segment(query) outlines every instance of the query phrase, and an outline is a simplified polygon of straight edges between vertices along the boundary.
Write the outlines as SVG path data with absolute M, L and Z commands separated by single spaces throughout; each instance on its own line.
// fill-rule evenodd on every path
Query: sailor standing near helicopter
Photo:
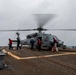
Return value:
M 9 37 L 9 50 L 14 48 L 12 46 L 12 41 Z
M 20 39 L 19 35 L 20 35 L 17 31 L 16 36 L 17 34 L 17 51 L 19 47 L 21 49 L 20 43 Z
M 38 42 L 38 48 L 40 52 L 41 48 L 42 42 L 40 38 L 39 37 L 37 44 Z
M 20 40 L 21 39 L 17 38 L 17 51 L 19 47 L 21 50 L 20 44 Z
M 56 39 L 54 37 L 53 39 L 54 43 L 52 49 L 53 53 L 54 51 L 58 51 L 57 45 L 58 43 Z
M 31 50 L 34 50 L 34 45 L 35 41 L 33 37 L 30 41 L 31 46 Z

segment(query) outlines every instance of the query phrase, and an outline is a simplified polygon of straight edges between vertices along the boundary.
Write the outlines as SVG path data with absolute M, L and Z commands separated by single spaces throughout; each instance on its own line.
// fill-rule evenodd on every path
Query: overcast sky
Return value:
M 21 29 L 36 28 L 38 24 L 37 25 L 37 21 L 34 16 L 34 15 L 31 14 L 56 14 L 56 16 L 51 22 L 51 20 L 43 27 L 48 29 L 57 28 L 76 28 L 76 1 L 74 0 L 0 0 L 0 30 L 9 29 Z M 76 47 L 76 32 L 70 31 L 48 31 L 45 33 L 50 33 L 57 36 L 60 40 L 64 41 L 64 44 L 69 45 L 75 45 Z M 0 32 L 0 46 L 3 45 L 8 45 L 8 40 L 9 38 L 14 39 L 16 39 L 16 35 L 15 33 L 17 32 Z M 27 34 L 33 33 L 33 31 L 31 32 L 27 31 L 29 32 L 20 32 L 21 38 L 21 39 L 25 39 Z

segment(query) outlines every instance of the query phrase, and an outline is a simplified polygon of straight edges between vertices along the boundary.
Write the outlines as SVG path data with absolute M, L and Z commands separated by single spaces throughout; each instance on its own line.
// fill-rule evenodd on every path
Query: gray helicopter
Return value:
M 57 46 L 60 47 L 64 45 L 64 42 L 57 38 L 57 36 L 51 34 L 47 34 L 41 31 L 47 31 L 49 29 L 45 29 L 40 26 L 40 27 L 36 29 L 32 29 L 35 31 L 35 30 L 39 31 L 37 33 L 33 33 L 26 36 L 26 39 L 22 40 L 21 41 L 21 45 L 29 45 L 30 47 L 30 40 L 33 39 L 34 39 L 35 43 L 34 46 L 37 47 L 37 40 L 40 39 L 42 40 L 42 43 L 41 48 L 50 49 L 51 48 L 53 43 L 54 43 L 54 39 L 58 42 Z M 21 38 L 19 36 L 19 33 L 17 33 L 17 37 Z
M 37 40 L 40 39 L 42 40 L 42 43 L 41 48 L 50 49 L 51 48 L 53 43 L 54 43 L 54 39 L 53 41 L 54 38 L 58 43 L 58 45 L 59 47 L 63 45 L 64 42 L 63 42 L 60 40 L 55 36 L 51 34 L 47 34 L 42 31 L 46 31 L 50 29 L 44 29 L 43 26 L 46 25 L 47 22 L 55 16 L 52 14 L 35 14 L 36 19 L 38 23 L 38 28 L 33 29 L 29 29 L 21 30 L 22 31 L 39 31 L 37 33 L 33 33 L 26 36 L 26 39 L 22 40 L 21 41 L 21 45 L 29 45 L 30 47 L 30 40 L 33 39 L 35 40 L 35 42 L 34 46 L 37 47 L 38 43 L 37 45 Z M 19 35 L 19 33 L 16 33 L 18 38 L 20 38 Z
M 45 26 L 47 22 L 52 20 L 53 19 L 55 15 L 51 14 L 35 14 L 36 21 L 38 22 L 38 28 L 32 29 L 26 29 L 12 30 L 0 30 L 1 31 L 6 31 L 4 32 L 8 31 L 39 31 L 37 33 L 33 33 L 26 36 L 26 39 L 22 40 L 19 41 L 21 41 L 21 45 L 29 45 L 30 47 L 30 41 L 33 37 L 35 41 L 35 47 L 37 47 L 37 40 L 39 37 L 42 41 L 42 48 L 50 49 L 52 45 L 53 42 L 54 44 L 54 40 L 52 39 L 54 39 L 59 43 L 56 45 L 60 47 L 64 45 L 64 42 L 57 38 L 57 36 L 50 34 L 43 33 L 43 31 L 49 31 L 47 30 L 58 31 L 76 31 L 76 29 L 47 29 L 43 28 L 44 24 Z M 20 38 L 20 34 L 17 32 L 16 35 L 17 33 L 17 38 L 21 39 Z M 15 40 L 13 40 L 13 42 L 18 42 Z

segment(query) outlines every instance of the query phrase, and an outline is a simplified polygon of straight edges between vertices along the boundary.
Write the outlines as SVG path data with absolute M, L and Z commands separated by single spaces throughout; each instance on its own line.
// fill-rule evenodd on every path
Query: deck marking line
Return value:
M 39 58 L 44 58 L 49 57 L 60 56 L 64 55 L 75 54 L 73 53 L 65 53 L 63 54 L 59 54 L 49 55 L 37 56 L 28 57 L 24 57 L 20 58 L 20 60 L 23 59 L 28 59 Z
M 76 54 L 75 52 L 71 53 L 67 52 L 69 53 L 58 54 L 48 55 L 37 56 L 25 57 L 20 57 L 10 52 L 8 52 L 5 50 L 2 51 L 13 57 L 16 59 L 21 60 L 25 59 L 29 59 L 40 58 L 52 57 L 59 56 L 72 54 Z
M 4 52 L 13 57 L 14 57 L 14 58 L 19 60 L 20 58 L 21 57 L 17 56 L 10 52 L 8 52 L 5 50 L 2 51 Z

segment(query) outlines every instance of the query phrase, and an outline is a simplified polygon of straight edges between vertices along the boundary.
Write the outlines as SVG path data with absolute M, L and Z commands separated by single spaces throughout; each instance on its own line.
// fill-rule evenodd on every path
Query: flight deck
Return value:
M 4 60 L 7 66 L 7 67 L 2 70 L 0 70 L 0 75 L 6 75 L 4 74 L 11 75 L 76 75 L 76 51 L 74 50 L 69 50 L 71 49 L 65 50 L 67 49 L 61 50 L 61 48 L 58 52 L 54 52 L 45 50 L 37 51 L 39 50 L 34 50 L 34 51 L 29 48 L 24 48 L 17 50 L 16 49 L 12 50 L 8 50 L 8 48 L 7 48 L 3 49 L 3 53 L 4 51 L 6 54 L 6 55 Z

